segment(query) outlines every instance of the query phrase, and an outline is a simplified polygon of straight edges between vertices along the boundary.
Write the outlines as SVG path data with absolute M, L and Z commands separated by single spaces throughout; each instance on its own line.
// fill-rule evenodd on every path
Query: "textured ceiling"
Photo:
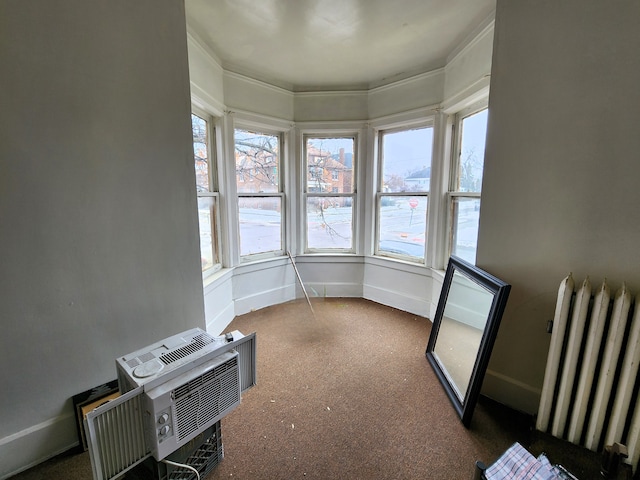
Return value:
M 473 30 L 491 15 L 495 8 L 495 0 L 185 0 L 188 29 L 217 56 L 226 70 L 247 75 L 295 91 L 369 88 L 444 66 L 447 57 Z

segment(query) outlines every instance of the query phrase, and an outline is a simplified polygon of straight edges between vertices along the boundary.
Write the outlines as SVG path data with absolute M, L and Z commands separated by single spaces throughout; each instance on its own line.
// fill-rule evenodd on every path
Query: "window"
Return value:
M 476 109 L 464 111 L 457 115 L 455 124 L 457 132 L 456 141 L 456 148 L 454 149 L 455 161 L 452 170 L 452 178 L 450 192 L 450 216 L 451 220 L 450 243 L 450 253 L 455 255 L 475 265 L 478 236 L 482 180 L 484 163 L 484 155 L 488 112 L 486 108 L 480 110 Z
M 354 225 L 353 216 L 356 190 L 354 169 L 356 149 L 356 136 L 336 137 L 304 136 L 305 154 L 305 168 L 304 189 L 306 204 L 306 251 L 354 251 L 353 233 Z
M 198 210 L 200 241 L 201 261 L 203 276 L 207 276 L 221 267 L 219 256 L 218 214 L 218 195 L 216 185 L 215 167 L 211 157 L 213 151 L 211 139 L 213 138 L 209 116 L 192 114 L 192 129 L 197 193 L 198 201 Z
M 283 199 L 280 162 L 281 142 L 281 135 L 239 129 L 235 129 L 235 170 L 238 201 L 240 244 L 240 256 L 245 257 L 263 254 L 283 254 L 282 216 Z
M 410 129 L 381 131 L 379 135 L 379 178 L 377 196 L 377 238 L 375 252 L 378 255 L 394 257 L 424 263 L 425 257 L 427 226 L 427 218 L 431 173 L 433 127 L 421 127 Z

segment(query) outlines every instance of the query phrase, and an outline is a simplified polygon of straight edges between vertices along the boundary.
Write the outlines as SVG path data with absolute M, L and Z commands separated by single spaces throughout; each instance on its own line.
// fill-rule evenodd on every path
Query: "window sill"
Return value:
M 209 289 L 213 286 L 221 282 L 226 280 L 232 276 L 233 268 L 222 268 L 209 275 L 203 279 L 203 286 L 205 290 Z
M 373 255 L 365 256 L 365 263 L 378 266 L 400 270 L 416 274 L 424 275 L 432 270 L 424 264 L 398 258 Z

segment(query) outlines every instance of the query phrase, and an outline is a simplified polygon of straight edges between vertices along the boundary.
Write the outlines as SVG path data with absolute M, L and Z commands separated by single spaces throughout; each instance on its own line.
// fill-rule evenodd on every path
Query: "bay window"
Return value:
M 234 132 L 235 146 L 235 169 L 238 209 L 240 245 L 240 255 L 242 259 L 255 259 L 257 255 L 283 255 L 283 202 L 281 165 L 282 135 L 235 128 Z
M 381 130 L 378 136 L 378 162 L 379 170 L 377 190 L 377 229 L 375 254 L 381 256 L 394 257 L 424 264 L 425 259 L 427 228 L 427 217 L 431 177 L 433 133 L 433 127 L 427 126 L 405 129 Z
M 456 140 L 449 195 L 450 199 L 450 253 L 459 257 L 475 265 L 479 225 L 482 181 L 484 162 L 484 155 L 488 112 L 487 108 L 479 109 L 477 107 L 468 109 L 459 113 L 454 124 Z
M 197 198 L 202 272 L 204 277 L 218 270 L 221 266 L 219 254 L 220 250 L 219 239 L 219 211 L 216 170 L 213 155 L 214 150 L 212 139 L 214 138 L 211 118 L 204 114 L 191 113 L 192 129 Z
M 354 213 L 356 194 L 355 182 L 356 136 L 335 137 L 311 136 L 304 135 L 304 190 L 306 221 L 306 252 L 331 251 L 354 252 Z

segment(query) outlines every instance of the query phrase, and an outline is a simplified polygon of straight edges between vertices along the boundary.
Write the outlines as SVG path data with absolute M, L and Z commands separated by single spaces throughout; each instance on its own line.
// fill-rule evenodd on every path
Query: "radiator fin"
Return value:
M 561 284 L 556 305 L 554 324 L 536 425 L 537 429 L 597 452 L 605 446 L 618 442 L 627 446 L 630 455 L 626 460 L 636 471 L 640 457 L 640 405 L 634 399 L 640 387 L 638 378 L 640 359 L 640 295 L 634 299 L 623 283 L 612 301 L 606 278 L 593 297 L 588 277 L 576 294 L 572 294 L 573 282 L 570 275 Z
M 568 439 L 573 443 L 579 444 L 585 426 L 588 404 L 594 384 L 595 372 L 597 366 L 598 354 L 606 320 L 610 296 L 609 288 L 604 282 L 595 298 L 583 356 L 582 366 L 569 430 Z M 574 339 L 569 339 L 569 343 L 574 343 L 580 346 L 582 335 Z M 559 438 L 563 432 L 553 432 Z M 565 416 L 569 412 L 562 412 Z M 556 413 L 556 417 L 561 416 Z
M 591 450 L 597 450 L 604 426 L 607 407 L 611 396 L 614 378 L 619 358 L 630 307 L 631 297 L 624 284 L 616 296 L 606 339 L 595 395 L 587 430 L 585 444 Z
M 571 401 L 571 394 L 574 381 L 576 377 L 576 373 L 580 348 L 585 326 L 591 294 L 591 285 L 588 277 L 582 285 L 575 297 L 573 313 L 569 327 L 569 338 L 565 356 L 557 399 L 556 411 L 559 413 L 554 416 L 552 427 L 552 434 L 555 436 L 562 436 L 564 431 Z
M 609 445 L 614 443 L 616 438 L 622 437 L 627 417 L 627 413 L 630 409 L 633 391 L 629 386 L 634 384 L 637 377 L 640 363 L 640 302 L 636 301 L 635 310 L 631 322 L 629 334 L 621 369 L 618 386 L 613 405 L 611 417 L 611 425 L 605 439 L 605 444 Z M 633 443 L 637 444 L 637 440 Z
M 558 375 L 558 367 L 561 358 L 564 339 L 572 304 L 573 294 L 575 284 L 571 273 L 561 283 L 558 292 L 557 300 L 553 322 L 553 333 L 548 354 L 548 358 L 545 370 L 545 387 L 547 384 L 555 386 Z M 542 391 L 536 424 L 536 428 L 541 431 L 546 431 L 549 425 L 551 409 L 553 404 L 554 392 L 552 388 L 545 388 Z

